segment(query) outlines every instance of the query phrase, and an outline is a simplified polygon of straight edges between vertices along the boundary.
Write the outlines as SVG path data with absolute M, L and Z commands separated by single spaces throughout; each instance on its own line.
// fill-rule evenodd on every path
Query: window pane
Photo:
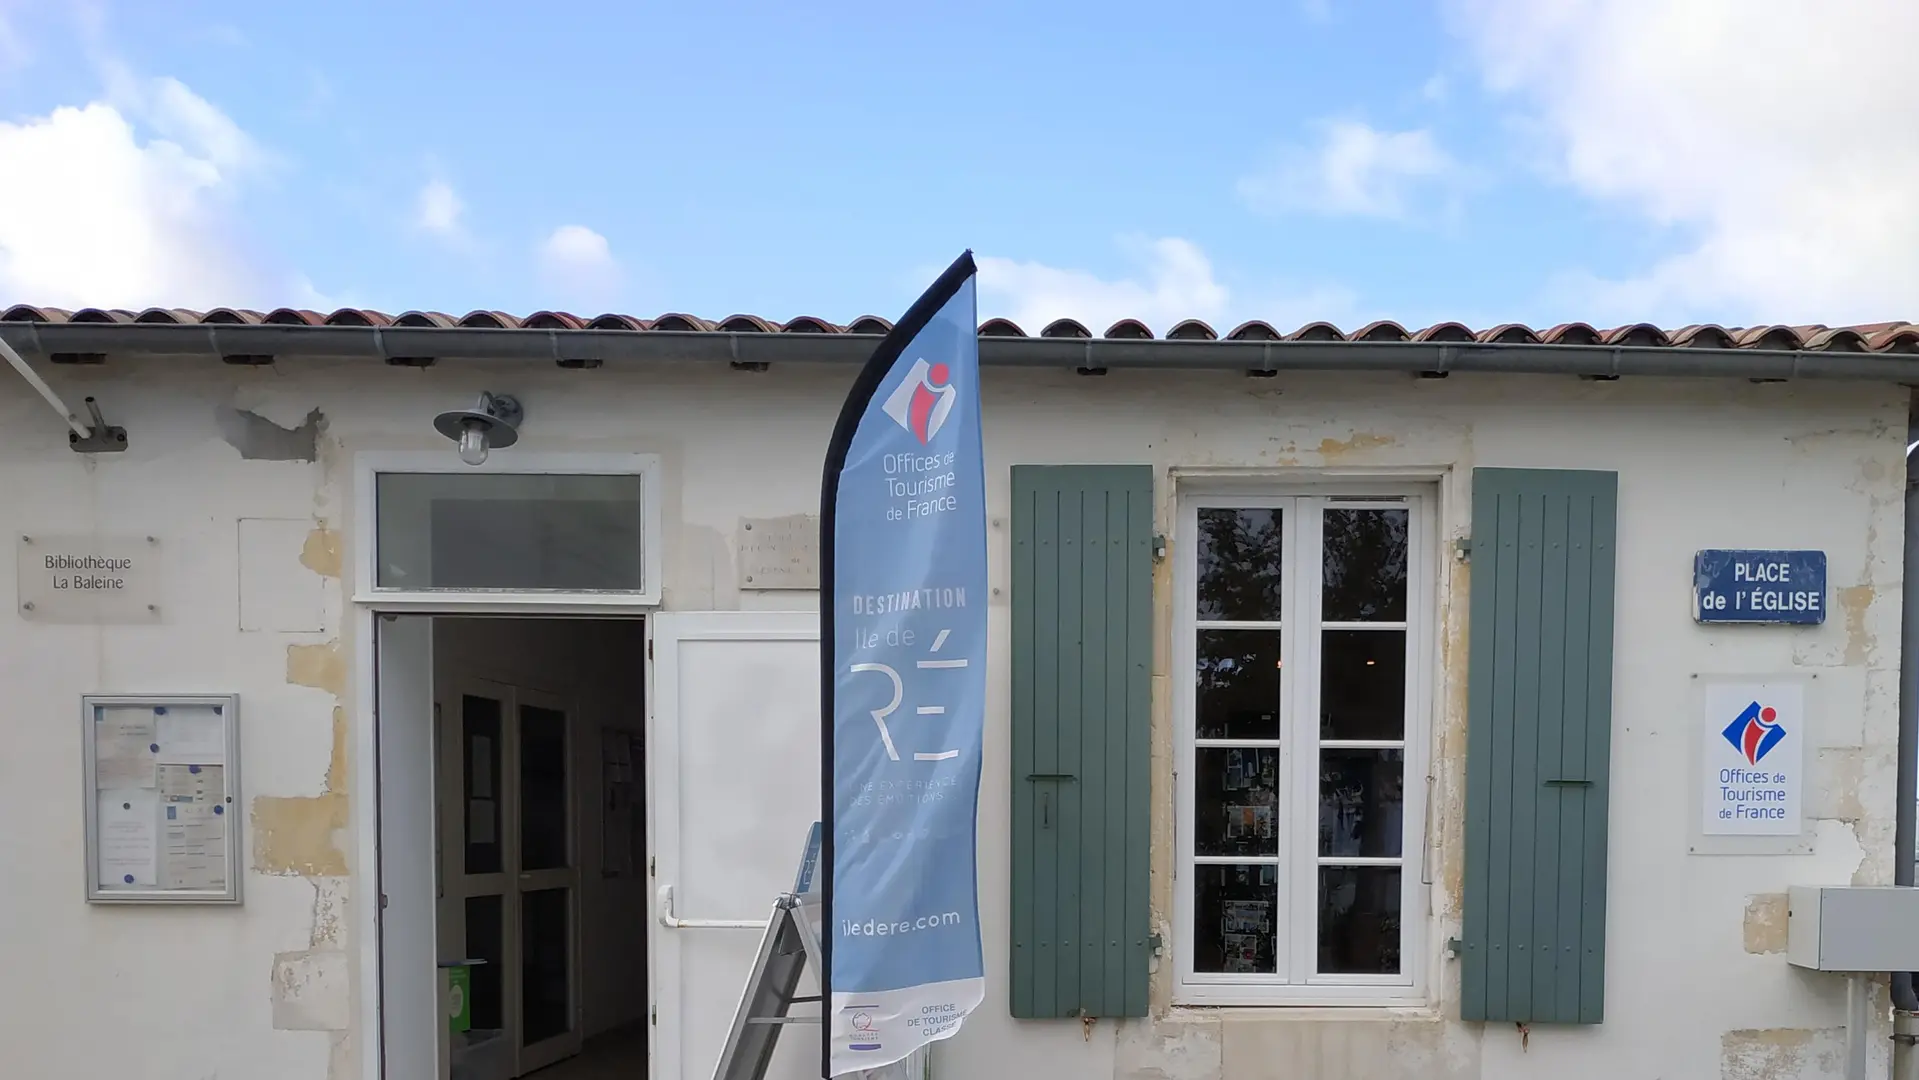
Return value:
M 496 700 L 468 695 L 462 697 L 463 746 L 463 825 L 465 844 L 464 867 L 467 874 L 499 873 L 503 870 L 503 850 L 500 839 L 501 809 L 501 741 L 502 703 Z
M 1201 739 L 1276 739 L 1281 735 L 1279 713 L 1281 680 L 1280 635 L 1275 631 L 1208 631 L 1198 632 L 1197 651 L 1196 734 Z
M 1278 854 L 1277 815 L 1279 750 L 1273 749 L 1201 748 L 1197 751 L 1195 838 L 1197 854 L 1204 856 L 1249 855 L 1273 855 Z
M 1233 509 L 1205 508 L 1198 510 L 1198 616 L 1199 620 L 1280 621 L 1282 617 L 1282 511 L 1278 509 Z
M 1270 865 L 1203 865 L 1195 868 L 1196 894 L 1194 936 L 1196 971 L 1219 973 L 1272 973 L 1276 972 L 1277 868 Z
M 1319 870 L 1318 971 L 1323 974 L 1397 974 L 1400 970 L 1400 921 L 1401 869 L 1397 867 L 1326 867 Z
M 1322 752 L 1320 775 L 1319 848 L 1321 856 L 1400 857 L 1403 844 L 1403 750 L 1328 749 Z
M 1331 630 L 1322 632 L 1320 737 L 1327 740 L 1402 739 L 1405 728 L 1406 632 L 1399 630 Z
M 504 947 L 504 902 L 501 894 L 468 897 L 464 902 L 466 935 L 464 957 L 486 961 L 472 967 L 469 976 L 468 996 L 472 1030 L 497 1030 L 505 1028 L 504 989 L 505 958 Z
M 531 1046 L 571 1030 L 569 938 L 570 891 L 566 887 L 525 892 L 522 896 L 522 1001 L 523 1031 L 522 1046 Z
M 381 474 L 376 479 L 377 577 L 379 587 L 417 589 L 480 589 L 637 591 L 643 588 L 641 551 L 642 525 L 641 477 L 633 475 L 525 475 L 467 473 L 459 474 Z
M 1324 512 L 1324 538 L 1322 618 L 1327 621 L 1406 621 L 1408 532 L 1409 510 L 1401 509 L 1329 509 Z
M 531 706 L 520 707 L 521 834 L 520 870 L 561 869 L 568 865 L 567 823 L 566 717 L 562 712 Z

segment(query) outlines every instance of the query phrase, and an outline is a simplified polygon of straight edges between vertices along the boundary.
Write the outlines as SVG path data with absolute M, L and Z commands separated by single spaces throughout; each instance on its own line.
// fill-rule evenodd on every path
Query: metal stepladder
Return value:
M 820 941 L 823 898 L 816 886 L 816 873 L 821 852 L 822 825 L 817 821 L 811 826 L 793 890 L 777 897 L 740 1002 L 714 1072 L 714 1080 L 765 1080 L 781 1033 L 788 1024 L 822 1024 L 822 1038 L 830 1037 L 822 1022 L 828 1011 L 818 996 L 798 996 L 802 973 L 810 967 L 819 986 L 825 958 Z M 840 1075 L 840 1080 L 926 1080 L 930 1075 L 930 1055 L 923 1046 L 903 1060 L 892 1065 Z M 792 1005 L 810 1002 L 820 1006 L 815 1015 L 793 1016 Z
M 826 1009 L 818 996 L 797 997 L 802 973 L 810 966 L 816 975 L 824 969 L 819 937 L 822 898 L 814 885 L 821 844 L 821 823 L 815 822 L 810 830 L 793 891 L 777 897 L 753 967 L 715 1071 L 715 1080 L 764 1080 L 780 1035 L 786 1024 L 822 1024 Z M 817 1015 L 794 1016 L 789 1013 L 793 1005 L 806 1002 L 822 1004 Z

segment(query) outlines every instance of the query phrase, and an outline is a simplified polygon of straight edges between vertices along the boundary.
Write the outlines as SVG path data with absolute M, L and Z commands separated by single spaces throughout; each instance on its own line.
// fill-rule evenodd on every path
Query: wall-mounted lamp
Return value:
M 514 445 L 518 437 L 517 428 L 523 419 L 523 409 L 517 398 L 482 392 L 474 406 L 469 409 L 444 412 L 435 417 L 434 426 L 441 434 L 457 442 L 459 457 L 466 464 L 476 466 L 485 462 L 490 448 L 505 448 Z

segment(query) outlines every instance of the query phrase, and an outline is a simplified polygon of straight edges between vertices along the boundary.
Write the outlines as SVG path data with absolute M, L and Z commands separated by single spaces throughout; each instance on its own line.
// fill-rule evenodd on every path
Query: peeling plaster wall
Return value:
M 1905 395 L 1895 387 L 1509 378 L 1294 375 L 1256 381 L 1228 373 L 1116 372 L 1105 377 L 990 370 L 986 395 L 996 671 L 981 811 L 983 912 L 992 998 L 937 1062 L 943 1075 L 1042 1075 L 1069 1080 L 1587 1076 L 1754 1077 L 1831 1075 L 1844 988 L 1788 968 L 1778 953 L 1777 897 L 1790 884 L 1890 881 Z M 1008 798 L 1005 696 L 1007 466 L 1016 462 L 1150 462 L 1160 470 L 1160 530 L 1170 534 L 1176 477 L 1236 470 L 1444 468 L 1442 539 L 1464 533 L 1473 465 L 1616 468 L 1621 476 L 1607 1023 L 1592 1029 L 1530 1031 L 1453 1023 L 1458 971 L 1439 951 L 1460 917 L 1467 565 L 1443 557 L 1435 707 L 1431 1010 L 1397 1014 L 1175 1008 L 1170 953 L 1158 963 L 1149 1020 L 1020 1024 L 1004 1013 Z M 740 518 L 813 512 L 824 440 L 852 372 L 791 366 L 762 373 L 666 368 L 561 372 L 549 365 L 444 363 L 426 371 L 298 361 L 263 370 L 189 361 L 120 362 L 48 373 L 65 393 L 94 395 L 131 437 L 128 453 L 88 459 L 70 452 L 58 420 L 16 380 L 0 382 L 0 531 L 143 532 L 165 537 L 165 627 L 55 627 L 0 621 L 0 683 L 8 690 L 10 748 L 0 761 L 0 809 L 37 827 L 0 833 L 0 954 L 9 970 L 39 972 L 0 989 L 11 1040 L 7 1068 L 22 1075 L 251 1076 L 345 1080 L 358 1075 L 356 889 L 350 796 L 365 771 L 353 758 L 352 643 L 340 575 L 352 572 L 351 453 L 363 450 L 452 452 L 429 418 L 483 388 L 516 393 L 526 402 L 525 450 L 647 452 L 662 456 L 667 608 L 815 608 L 813 594 L 742 591 L 731 544 Z M 240 692 L 250 868 L 241 909 L 92 909 L 83 902 L 77 695 L 162 690 Z M 1734 859 L 1685 854 L 1691 672 L 1817 670 L 1813 855 Z M 1835 614 L 1818 630 L 1700 629 L 1689 620 L 1690 553 L 1703 546 L 1812 546 L 1829 552 Z M 1156 571 L 1161 667 L 1155 671 L 1154 918 L 1171 912 L 1170 685 L 1183 674 L 1163 669 L 1173 616 L 1164 564 Z

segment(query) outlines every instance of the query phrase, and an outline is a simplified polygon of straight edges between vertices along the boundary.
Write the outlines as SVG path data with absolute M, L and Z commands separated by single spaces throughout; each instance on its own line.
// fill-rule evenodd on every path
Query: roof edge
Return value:
M 979 337 L 981 363 L 998 366 L 1067 367 L 1085 371 L 1137 368 L 1234 370 L 1259 374 L 1286 371 L 1496 372 L 1609 378 L 1630 375 L 1782 380 L 1804 378 L 1919 383 L 1919 353 L 1804 350 L 1514 342 L 999 337 Z M 21 353 L 225 358 L 350 359 L 411 363 L 430 358 L 454 361 L 548 361 L 594 368 L 604 363 L 862 363 L 881 339 L 881 335 L 654 330 L 641 334 L 622 330 L 264 324 L 16 323 L 0 323 L 0 336 Z

